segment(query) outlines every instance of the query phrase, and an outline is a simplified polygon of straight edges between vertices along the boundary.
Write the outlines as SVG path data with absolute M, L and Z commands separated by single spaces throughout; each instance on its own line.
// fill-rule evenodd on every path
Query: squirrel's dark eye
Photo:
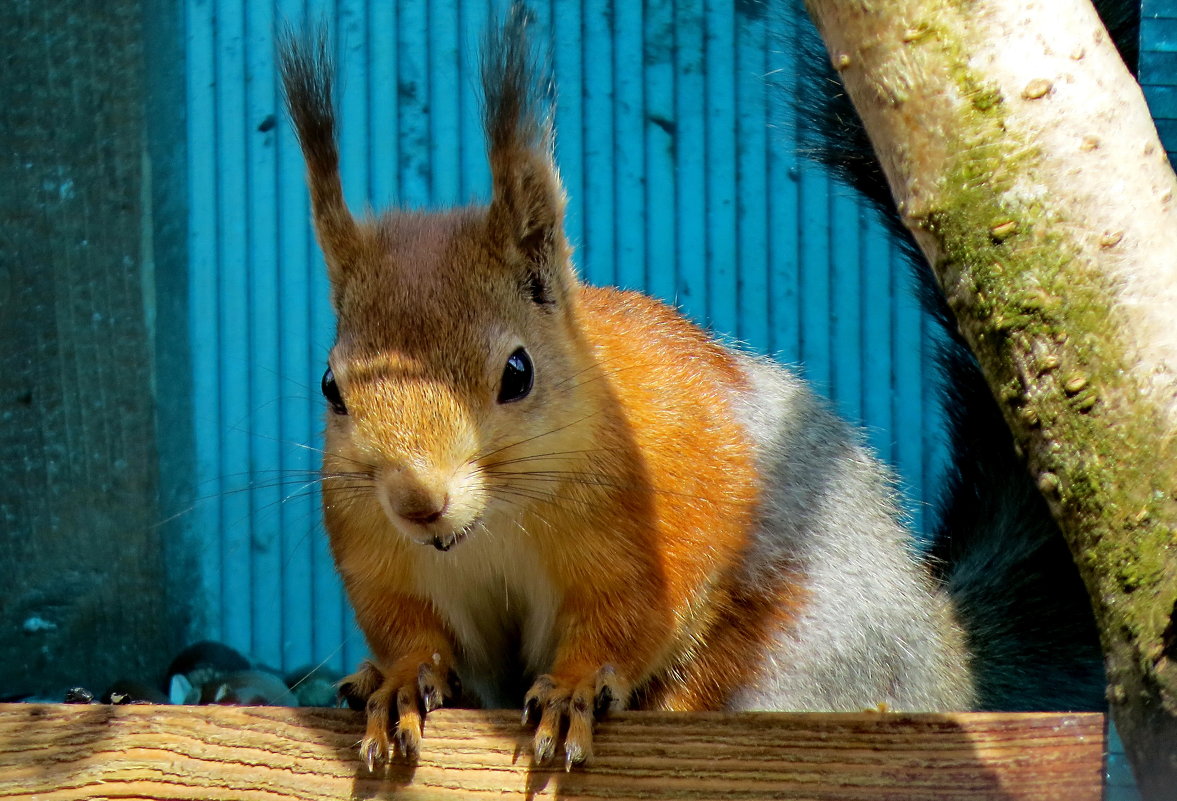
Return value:
M 530 358 L 525 349 L 521 347 L 512 353 L 508 359 L 504 369 L 497 401 L 501 404 L 520 400 L 529 394 L 533 385 L 533 368 Z
M 333 412 L 339 415 L 347 415 L 348 411 L 344 402 L 332 371 L 329 366 L 322 377 L 321 386 L 322 393 L 329 403 Z

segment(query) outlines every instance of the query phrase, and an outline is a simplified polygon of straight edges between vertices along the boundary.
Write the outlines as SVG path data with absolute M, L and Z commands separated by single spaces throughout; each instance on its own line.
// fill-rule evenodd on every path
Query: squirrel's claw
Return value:
M 574 764 L 583 764 L 586 760 L 586 756 L 581 748 L 571 746 L 566 744 L 565 749 L 565 771 L 570 773 Z
M 452 694 L 454 685 L 449 679 L 448 671 L 435 661 L 419 663 L 414 675 L 403 676 L 404 670 L 385 672 L 371 661 L 365 661 L 358 671 L 340 682 L 339 694 L 353 709 L 362 704 L 367 714 L 366 733 L 359 747 L 359 756 L 371 773 L 379 761 L 391 761 L 397 752 L 410 761 L 419 755 L 425 714 L 443 705 Z M 391 740 L 389 735 L 393 704 L 396 708 L 396 722 Z
M 605 666 L 589 676 L 575 682 L 562 680 L 550 675 L 541 675 L 535 682 L 525 698 L 522 722 L 527 725 L 539 718 L 532 746 L 537 764 L 545 764 L 554 756 L 561 729 L 566 728 L 564 739 L 564 768 L 570 771 L 574 765 L 585 764 L 593 759 L 592 732 L 596 716 L 622 707 L 628 694 L 611 666 Z
M 566 756 L 565 769 L 570 771 L 574 764 L 584 764 L 592 759 L 592 734 L 596 704 L 592 693 L 588 692 L 582 687 L 573 693 L 568 709 L 568 729 L 565 739 L 565 748 Z
M 549 675 L 545 674 L 537 678 L 525 697 L 523 713 L 523 726 L 534 722 L 538 722 L 549 699 L 556 688 L 555 680 Z
M 375 739 L 366 736 L 361 741 L 359 747 L 360 759 L 366 766 L 370 773 L 374 772 L 376 762 L 382 760 L 387 750 L 387 739 L 382 743 Z
M 533 746 L 534 757 L 537 764 L 545 764 L 553 757 L 555 750 L 555 739 L 550 733 L 537 733 L 534 739 Z
M 424 710 L 426 714 L 442 706 L 446 698 L 452 697 L 454 682 L 447 677 L 440 676 L 436 665 L 423 664 L 418 668 L 417 688 Z
M 420 741 L 424 726 L 424 716 L 422 712 L 423 700 L 416 686 L 401 686 L 397 692 L 397 706 L 398 716 L 394 738 L 398 751 L 407 759 L 414 759 L 419 753 Z
M 544 765 L 553 757 L 562 722 L 567 715 L 569 691 L 559 687 L 544 675 L 529 692 L 525 705 L 529 709 L 533 707 L 542 709 L 533 742 L 533 749 L 536 762 Z

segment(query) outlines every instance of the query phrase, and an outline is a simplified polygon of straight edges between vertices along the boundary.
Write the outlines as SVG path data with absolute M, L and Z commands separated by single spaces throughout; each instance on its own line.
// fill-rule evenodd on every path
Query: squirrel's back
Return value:
M 635 293 L 584 288 L 585 327 L 645 463 L 660 507 L 709 507 L 715 514 L 752 513 L 725 570 L 729 597 L 710 627 L 694 632 L 696 652 L 717 663 L 723 653 L 755 655 L 725 692 L 717 692 L 726 669 L 710 668 L 711 694 L 696 708 L 855 710 L 878 704 L 905 710 L 968 710 L 974 701 L 964 644 L 947 595 L 936 585 L 900 517 L 891 474 L 863 445 L 860 434 L 835 415 L 797 375 L 783 365 L 726 348 L 665 305 Z M 754 472 L 737 474 L 721 459 L 748 452 Z M 744 485 L 758 489 L 750 505 L 742 495 Z M 691 672 L 683 663 L 676 673 Z

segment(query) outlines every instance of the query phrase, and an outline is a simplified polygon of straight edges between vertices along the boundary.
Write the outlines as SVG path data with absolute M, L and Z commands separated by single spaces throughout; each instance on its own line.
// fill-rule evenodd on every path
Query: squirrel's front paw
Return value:
M 564 739 L 565 769 L 570 771 L 573 765 L 588 762 L 592 756 L 592 732 L 595 716 L 624 708 L 628 695 L 628 689 L 612 666 L 606 665 L 595 672 L 579 678 L 547 674 L 540 676 L 526 695 L 523 716 L 524 726 L 539 720 L 533 742 L 535 759 L 539 763 L 546 763 L 553 757 L 562 727 L 567 720 L 567 732 Z
M 455 675 L 436 656 L 431 660 L 409 659 L 400 661 L 386 672 L 371 661 L 364 661 L 357 672 L 343 679 L 339 686 L 339 695 L 354 709 L 366 708 L 367 719 L 366 732 L 359 746 L 360 757 L 371 772 L 378 761 L 390 761 L 397 752 L 410 759 L 415 758 L 419 752 L 425 714 L 440 706 L 454 694 Z M 396 710 L 395 733 L 390 741 L 389 726 L 394 702 Z

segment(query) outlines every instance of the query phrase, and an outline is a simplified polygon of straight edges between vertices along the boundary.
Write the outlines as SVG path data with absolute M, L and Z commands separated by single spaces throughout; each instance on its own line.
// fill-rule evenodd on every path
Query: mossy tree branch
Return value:
M 1063 530 L 1093 601 L 1107 659 L 1110 704 L 1146 797 L 1163 797 L 1177 781 L 1177 520 L 1177 186 L 1140 93 L 1087 0 L 806 0 L 879 156 L 900 212 L 930 262 L 1034 475 Z

